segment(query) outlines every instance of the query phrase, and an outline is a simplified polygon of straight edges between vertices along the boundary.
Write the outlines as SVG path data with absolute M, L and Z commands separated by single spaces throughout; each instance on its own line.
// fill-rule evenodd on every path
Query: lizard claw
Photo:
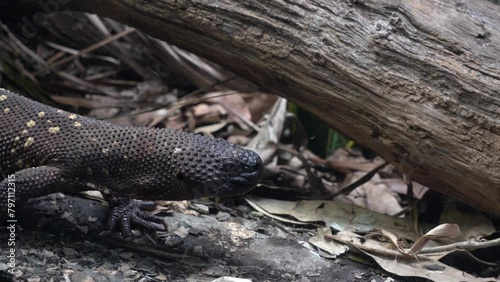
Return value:
M 163 217 L 157 216 L 147 212 L 155 209 L 156 205 L 155 201 L 146 201 L 132 200 L 124 198 L 113 198 L 111 202 L 112 209 L 108 219 L 107 230 L 112 231 L 118 228 L 121 232 L 123 237 L 133 237 L 132 226 L 135 226 L 147 231 L 162 231 L 166 230 Z

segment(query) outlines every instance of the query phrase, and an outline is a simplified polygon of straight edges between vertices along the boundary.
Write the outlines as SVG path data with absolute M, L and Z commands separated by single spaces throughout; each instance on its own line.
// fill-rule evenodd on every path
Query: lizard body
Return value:
M 8 192 L 14 192 L 16 208 L 30 198 L 57 192 L 72 193 L 90 190 L 97 190 L 113 196 L 147 200 L 163 199 L 168 200 L 192 199 L 204 196 L 229 196 L 243 194 L 253 188 L 260 178 L 263 168 L 261 159 L 254 151 L 247 150 L 226 141 L 169 129 L 122 126 L 74 114 L 45 105 L 0 88 L 0 171 L 3 179 L 0 183 L 0 218 L 6 218 Z M 118 222 L 132 220 L 149 227 L 145 221 L 159 221 L 139 210 L 136 206 L 129 216 L 122 206 L 118 213 L 125 213 L 129 218 L 123 219 L 123 215 L 117 214 L 111 217 L 111 229 Z M 130 222 L 126 222 L 121 231 L 129 232 Z M 9 181 L 15 183 L 15 191 L 9 190 Z

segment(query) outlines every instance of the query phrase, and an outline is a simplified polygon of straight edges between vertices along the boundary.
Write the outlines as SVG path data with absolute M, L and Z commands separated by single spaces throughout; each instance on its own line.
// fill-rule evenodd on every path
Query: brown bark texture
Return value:
M 59 3 L 59 8 L 84 11 L 115 19 L 218 63 L 274 93 L 278 94 L 317 114 L 331 125 L 379 154 L 394 164 L 411 179 L 494 214 L 500 215 L 500 7 L 485 1 L 443 0 L 358 0 L 344 1 L 322 0 L 170 0 L 153 1 L 133 0 L 50 0 Z M 23 4 L 41 5 L 44 1 L 22 0 Z

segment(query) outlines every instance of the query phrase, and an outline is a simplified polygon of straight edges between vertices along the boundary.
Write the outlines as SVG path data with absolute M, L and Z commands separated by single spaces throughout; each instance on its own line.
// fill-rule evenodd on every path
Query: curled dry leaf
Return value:
M 460 227 L 456 224 L 441 224 L 434 228 L 418 239 L 407 253 L 410 254 L 418 254 L 427 243 L 428 241 L 438 239 L 447 238 L 445 239 L 451 238 L 455 238 L 461 235 Z

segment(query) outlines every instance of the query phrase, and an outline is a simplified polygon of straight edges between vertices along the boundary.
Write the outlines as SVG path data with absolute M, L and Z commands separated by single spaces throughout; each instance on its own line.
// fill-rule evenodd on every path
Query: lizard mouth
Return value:
M 260 179 L 262 175 L 263 170 L 264 166 L 259 156 L 252 162 L 246 165 L 244 169 L 236 175 L 231 176 L 230 181 L 231 185 L 234 187 L 252 188 L 257 184 Z
M 242 172 L 238 175 L 231 177 L 230 183 L 234 186 L 242 186 L 247 187 L 252 186 L 252 187 L 256 185 L 260 179 L 260 177 L 262 173 L 262 171 L 255 171 L 253 172 Z

